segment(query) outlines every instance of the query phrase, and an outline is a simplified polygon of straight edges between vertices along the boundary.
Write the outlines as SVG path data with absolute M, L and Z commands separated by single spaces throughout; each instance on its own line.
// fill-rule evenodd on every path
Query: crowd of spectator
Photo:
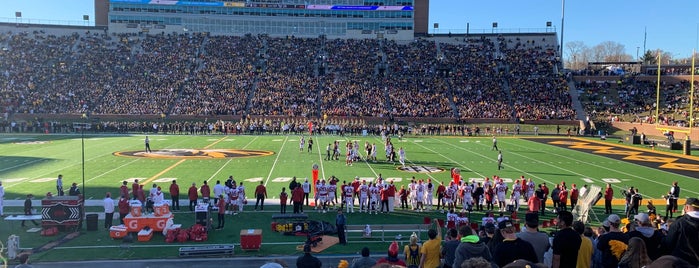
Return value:
M 587 80 L 576 83 L 576 88 L 581 94 L 581 101 L 586 112 L 604 121 L 619 121 L 619 120 L 652 124 L 656 123 L 656 100 L 659 100 L 659 124 L 680 127 L 687 127 L 689 116 L 689 101 L 690 83 L 686 81 L 680 81 L 672 83 L 664 80 L 660 84 L 660 99 L 656 98 L 657 84 L 656 80 L 640 79 L 636 76 L 631 76 L 615 81 L 597 81 Z M 699 92 L 695 92 L 695 98 L 699 97 Z
M 558 64 L 550 49 L 534 45 L 534 41 L 499 38 L 476 38 L 453 41 L 419 39 L 403 42 L 374 39 L 278 38 L 264 36 L 210 36 L 203 34 L 114 35 L 103 32 L 85 32 L 62 36 L 50 35 L 40 32 L 0 33 L 1 52 L 0 107 L 8 118 L 14 113 L 164 115 L 270 115 L 320 118 L 326 116 L 415 117 L 525 119 L 571 119 L 574 115 L 564 79 L 555 74 L 553 66 Z

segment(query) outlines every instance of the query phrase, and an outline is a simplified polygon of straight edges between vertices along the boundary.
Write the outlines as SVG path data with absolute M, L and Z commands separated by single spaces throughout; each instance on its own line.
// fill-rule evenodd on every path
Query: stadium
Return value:
M 401 246 L 397 258 L 407 261 L 409 238 L 415 232 L 421 246 L 430 241 L 427 229 L 440 229 L 442 234 L 466 225 L 486 239 L 488 213 L 509 217 L 518 232 L 526 230 L 530 198 L 541 184 L 577 195 L 576 204 L 558 205 L 553 190 L 535 220 L 541 231 L 553 234 L 566 228 L 555 218 L 564 209 L 596 232 L 609 226 L 608 214 L 618 214 L 625 223 L 624 233 L 647 226 L 634 225 L 635 215 L 651 215 L 657 232 L 669 238 L 670 222 L 692 219 L 698 192 L 699 159 L 693 141 L 699 140 L 694 103 L 697 68 L 692 64 L 662 64 L 652 52 L 641 61 L 579 62 L 564 58 L 559 33 L 550 27 L 509 31 L 496 28 L 444 34 L 430 33 L 428 0 L 259 0 L 255 1 L 95 0 L 95 26 L 38 24 L 22 21 L 0 22 L 0 157 L 1 206 L 2 261 L 13 266 L 30 251 L 33 267 L 98 265 L 139 267 L 175 265 L 258 267 L 276 259 L 293 267 L 307 244 L 326 266 L 339 267 L 359 257 L 363 247 L 370 249 L 375 260 L 383 259 L 394 240 Z M 142 229 L 135 211 L 122 212 L 112 203 L 112 214 L 127 216 L 130 242 L 114 236 L 105 211 L 106 198 L 118 203 L 119 193 L 139 199 L 133 184 L 163 195 L 169 221 Z M 228 185 L 222 210 L 209 200 L 219 196 L 207 194 L 208 208 L 196 211 L 189 204 L 204 203 L 202 184 L 219 185 L 230 177 L 246 188 L 233 198 Z M 292 181 L 316 183 L 321 188 L 311 187 L 309 202 L 301 206 L 305 213 L 279 213 L 282 191 L 286 191 L 291 212 Z M 319 247 L 309 223 L 336 226 L 337 208 L 346 209 L 345 246 L 337 230 L 323 230 L 323 241 Z M 653 249 L 697 265 L 696 255 L 676 254 L 676 244 L 693 244 L 666 238 Z M 334 197 L 326 209 L 314 197 L 333 180 Z M 264 240 L 252 252 L 244 240 L 247 230 L 261 230 Z M 190 241 L 168 241 L 169 231 L 176 225 L 190 232 Z M 170 187 L 177 182 L 182 209 L 174 208 Z M 266 210 L 256 208 L 258 186 L 265 188 Z M 341 205 L 347 184 L 355 192 L 350 206 Z M 529 261 L 553 265 L 556 245 L 547 257 Z M 446 193 L 455 212 L 439 206 Z M 155 229 L 155 235 L 141 241 L 140 230 Z M 367 183 L 366 207 L 361 204 L 361 184 Z M 81 191 L 75 198 L 67 192 L 71 183 Z M 609 211 L 604 207 L 606 189 L 611 189 Z M 195 224 L 209 236 L 192 235 Z M 406 207 L 401 206 L 400 188 L 405 188 Z M 214 229 L 219 212 L 226 225 Z M 283 230 L 287 224 L 303 231 Z M 489 194 L 487 184 L 500 189 Z M 454 261 L 438 255 L 450 267 Z M 58 174 L 65 178 L 57 189 Z M 144 205 L 156 197 L 144 196 Z M 627 251 L 630 258 L 640 253 Z M 678 207 L 666 209 L 674 201 Z

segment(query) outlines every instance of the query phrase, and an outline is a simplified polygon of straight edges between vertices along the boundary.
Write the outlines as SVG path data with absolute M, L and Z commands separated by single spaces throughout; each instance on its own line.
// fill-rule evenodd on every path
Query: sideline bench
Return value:
M 395 240 L 395 236 L 400 234 L 404 242 L 409 240 L 410 235 L 414 232 L 418 235 L 419 240 L 422 241 L 427 238 L 422 236 L 427 233 L 431 225 L 432 224 L 377 224 L 371 225 L 370 223 L 371 233 L 371 237 L 364 237 L 364 230 L 367 225 L 346 225 L 346 238 L 363 238 L 363 239 L 380 238 L 382 242 Z M 359 233 L 359 236 L 355 235 Z

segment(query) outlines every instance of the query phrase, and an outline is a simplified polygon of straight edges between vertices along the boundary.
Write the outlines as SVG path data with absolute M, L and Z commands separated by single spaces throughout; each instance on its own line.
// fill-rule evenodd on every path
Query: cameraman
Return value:
M 630 208 L 627 213 L 627 218 L 629 218 L 631 214 L 632 215 L 638 214 L 638 209 L 640 205 L 642 199 L 643 199 L 641 194 L 640 194 L 638 189 L 635 189 L 631 194 Z

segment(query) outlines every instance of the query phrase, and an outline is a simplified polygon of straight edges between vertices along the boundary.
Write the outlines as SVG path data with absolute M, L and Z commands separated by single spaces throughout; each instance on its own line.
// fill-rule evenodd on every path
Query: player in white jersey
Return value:
M 409 195 L 408 197 L 410 201 L 412 210 L 416 210 L 417 209 L 416 206 L 417 205 L 416 200 L 416 191 L 417 185 L 414 176 L 408 186 L 409 190 Z
M 360 212 L 369 211 L 369 208 L 367 203 L 369 195 L 369 186 L 365 183 L 367 182 L 363 180 L 361 185 L 359 187 L 359 194 Z
M 425 204 L 427 205 L 427 209 L 428 211 L 432 209 L 433 207 L 434 189 L 434 185 L 431 180 L 432 179 L 428 179 L 425 188 Z
M 377 155 L 376 149 L 376 145 L 374 142 L 371 146 L 371 158 L 374 162 L 375 161 L 377 160 L 376 153 Z
M 494 186 L 491 180 L 489 179 L 491 178 L 486 177 L 483 183 L 483 188 L 486 189 L 489 187 L 487 186 Z
M 474 190 L 472 185 L 465 183 L 464 182 L 463 193 L 463 204 L 462 211 L 466 210 L 471 211 L 472 211 L 473 205 L 473 199 L 472 194 L 473 190 Z
M 242 205 L 239 201 L 239 193 L 240 193 L 234 184 L 233 187 L 229 188 L 228 195 L 229 207 L 233 215 L 237 215 L 237 214 L 240 209 Z
M 534 196 L 536 188 L 536 184 L 533 182 L 531 178 L 529 178 L 527 182 L 527 198 Z
M 447 207 L 447 211 L 453 211 L 455 206 L 454 204 L 454 200 L 456 193 L 456 187 L 455 189 L 454 184 L 453 182 L 445 189 L 444 200 L 445 206 Z
M 378 214 L 377 207 L 380 203 L 380 190 L 376 183 L 371 183 L 371 186 L 369 187 L 370 201 L 370 207 L 369 214 Z
M 416 186 L 416 197 L 415 195 L 416 202 L 416 206 L 417 210 L 421 212 L 424 211 L 424 204 L 425 186 L 422 181 L 423 180 L 419 180 L 417 185 Z
M 504 182 L 500 181 L 496 184 L 495 188 L 499 209 L 499 211 L 505 211 L 506 205 L 506 193 L 508 188 L 506 184 Z
M 347 208 L 347 213 L 354 213 L 353 198 L 354 191 L 354 187 L 350 184 L 348 184 L 344 186 L 344 201 Z
M 320 202 L 320 204 L 321 209 L 322 213 L 326 213 L 327 212 L 328 192 L 328 187 L 325 182 L 325 180 L 322 180 L 320 184 L 316 187 L 316 189 L 318 196 L 318 202 Z M 316 208 L 320 205 L 316 202 Z
M 400 146 L 399 151 L 399 162 L 401 163 L 402 167 L 405 167 L 405 159 L 406 161 L 405 151 L 402 146 L 401 148 Z
M 511 195 L 511 205 L 513 205 L 516 211 L 517 210 L 519 209 L 519 200 L 521 196 L 522 190 L 522 188 L 519 180 L 515 180 L 515 182 L 513 185 L 513 187 Z
M 299 140 L 299 144 L 300 148 L 299 151 L 302 152 L 304 151 L 305 147 L 305 137 L 303 136 L 301 136 Z
M 331 177 L 329 184 L 327 184 L 328 196 L 328 203 L 333 205 L 334 210 L 337 206 L 337 187 L 336 182 L 337 184 L 338 179 L 334 177 Z

